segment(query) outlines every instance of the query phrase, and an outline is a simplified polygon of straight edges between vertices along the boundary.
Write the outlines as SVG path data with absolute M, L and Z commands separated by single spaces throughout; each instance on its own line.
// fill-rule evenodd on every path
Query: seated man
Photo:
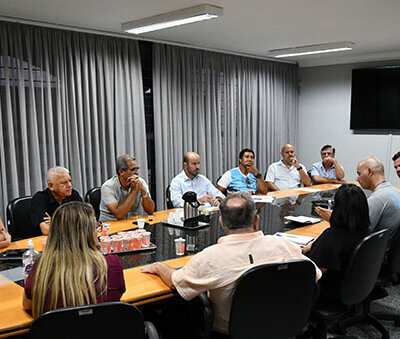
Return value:
M 138 215 L 149 214 L 153 214 L 155 205 L 151 198 L 148 186 L 144 179 L 139 177 L 139 168 L 135 158 L 128 155 L 119 156 L 116 162 L 116 168 L 117 174 L 108 180 L 102 185 L 101 190 L 100 215 L 99 219 L 101 222 L 132 217 Z
M 233 292 L 236 286 L 237 281 L 246 271 L 255 266 L 270 263 L 283 262 L 295 259 L 310 260 L 302 254 L 300 247 L 282 238 L 271 235 L 265 235 L 258 229 L 259 217 L 256 213 L 256 206 L 251 196 L 246 192 L 235 192 L 220 203 L 220 224 L 227 235 L 220 238 L 217 243 L 196 254 L 182 269 L 176 270 L 163 263 L 155 263 L 146 267 L 142 268 L 142 272 L 157 274 L 171 289 L 176 289 L 180 296 L 187 300 L 192 299 L 202 292 L 209 291 L 209 296 L 213 304 L 215 313 L 214 330 L 223 333 L 228 333 L 228 325 Z M 321 271 L 315 266 L 317 281 L 321 276 Z
M 82 199 L 77 191 L 73 189 L 69 170 L 59 165 L 48 170 L 47 175 L 47 183 L 48 187 L 43 191 L 37 192 L 33 197 L 31 203 L 31 209 L 30 211 L 33 228 L 33 234 L 30 236 L 37 236 L 43 234 L 48 235 L 51 217 L 59 205 L 73 201 L 82 201 Z
M 249 149 L 243 149 L 239 154 L 239 166 L 235 168 L 231 169 L 224 173 L 217 183 L 217 187 L 221 192 L 225 194 L 229 191 L 244 191 L 254 193 L 258 192 L 262 194 L 267 194 L 268 190 L 267 184 L 262 177 L 261 173 L 254 167 L 254 162 L 255 154 L 253 150 Z
M 184 168 L 183 171 L 173 178 L 170 185 L 171 199 L 174 207 L 184 207 L 184 202 L 182 198 L 183 194 L 188 191 L 192 191 L 196 193 L 198 198 L 199 203 L 210 203 L 214 206 L 219 206 L 219 201 L 225 197 L 204 175 L 199 174 L 200 164 L 200 157 L 197 153 L 191 152 L 187 152 L 183 158 L 183 164 Z
M 372 194 L 367 198 L 369 209 L 370 224 L 369 228 L 373 232 L 385 229 L 389 229 L 389 239 L 391 240 L 395 235 L 400 226 L 400 191 L 387 182 L 384 175 L 384 167 L 381 161 L 376 156 L 370 156 L 360 161 L 357 167 L 357 180 L 360 184 L 362 188 L 372 191 Z M 317 207 L 316 212 L 328 222 L 332 211 L 323 208 Z
M 0 248 L 3 248 L 9 246 L 11 242 L 11 236 L 7 231 L 4 226 L 4 225 L 0 217 Z
M 312 166 L 311 174 L 313 182 L 316 184 L 333 183 L 342 183 L 345 175 L 343 168 L 338 162 L 335 158 L 335 149 L 330 145 L 326 145 L 321 148 L 321 155 L 322 161 L 314 163 Z
M 281 154 L 282 160 L 274 163 L 269 166 L 265 179 L 267 183 L 269 190 L 273 191 L 289 189 L 299 187 L 302 183 L 305 187 L 311 185 L 311 180 L 307 173 L 305 166 L 299 163 L 296 157 L 295 148 L 291 144 L 287 144 L 282 147 Z
M 398 152 L 392 157 L 394 168 L 398 177 L 400 178 L 400 151 Z

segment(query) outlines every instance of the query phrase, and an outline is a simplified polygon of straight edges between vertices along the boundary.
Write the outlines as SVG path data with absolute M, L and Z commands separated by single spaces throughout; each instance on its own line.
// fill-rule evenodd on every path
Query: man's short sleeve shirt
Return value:
M 104 183 L 101 188 L 100 216 L 99 218 L 101 222 L 107 221 L 116 220 L 115 216 L 111 213 L 107 207 L 107 205 L 115 203 L 121 204 L 127 197 L 131 189 L 126 190 L 120 185 L 119 177 L 115 175 Z M 137 215 L 141 215 L 145 214 L 141 202 L 142 202 L 142 198 L 140 190 L 138 190 L 133 203 L 129 211 L 125 217 L 126 218 L 132 217 Z M 146 194 L 150 196 L 150 194 L 148 186 L 144 179 L 139 178 L 140 183 L 146 189 Z
M 292 165 L 289 169 L 281 160 L 270 165 L 266 174 L 265 181 L 274 183 L 279 189 L 279 190 L 292 189 L 300 186 L 302 182 L 299 172 L 296 167 Z M 306 173 L 307 171 L 304 165 L 299 164 Z

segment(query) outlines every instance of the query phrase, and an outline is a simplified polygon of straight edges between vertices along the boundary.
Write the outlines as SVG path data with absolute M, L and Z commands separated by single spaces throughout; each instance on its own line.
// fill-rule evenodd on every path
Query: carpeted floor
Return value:
M 371 308 L 372 312 L 384 312 L 397 314 L 400 318 L 400 285 L 395 286 L 391 285 L 384 288 L 389 292 L 389 296 L 385 298 L 377 300 L 372 303 Z M 347 335 L 351 335 L 356 336 L 361 339 L 380 338 L 380 333 L 371 326 L 366 325 L 366 326 L 359 325 L 352 327 L 347 330 Z M 400 339 L 400 326 L 398 327 L 395 326 L 393 321 L 381 321 L 382 323 L 390 333 L 390 338 L 396 339 Z

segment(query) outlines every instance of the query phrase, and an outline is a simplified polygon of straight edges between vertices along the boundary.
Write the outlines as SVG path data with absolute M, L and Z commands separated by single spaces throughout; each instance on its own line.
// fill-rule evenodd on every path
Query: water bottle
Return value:
M 34 249 L 34 245 L 32 239 L 28 240 L 28 249 L 25 253 L 24 251 L 22 258 L 23 267 L 24 283 L 28 277 L 30 271 L 33 266 L 35 259 L 38 254 L 38 252 Z

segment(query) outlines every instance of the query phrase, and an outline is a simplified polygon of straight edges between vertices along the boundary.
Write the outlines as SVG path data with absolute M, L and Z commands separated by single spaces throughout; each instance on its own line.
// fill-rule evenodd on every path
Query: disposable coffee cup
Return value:
M 186 240 L 182 238 L 176 238 L 178 239 L 174 239 L 175 245 L 176 254 L 177 256 L 181 256 L 184 255 L 185 251 L 185 244 Z
M 141 229 L 143 229 L 145 224 L 145 219 L 141 218 L 137 219 L 138 228 Z

